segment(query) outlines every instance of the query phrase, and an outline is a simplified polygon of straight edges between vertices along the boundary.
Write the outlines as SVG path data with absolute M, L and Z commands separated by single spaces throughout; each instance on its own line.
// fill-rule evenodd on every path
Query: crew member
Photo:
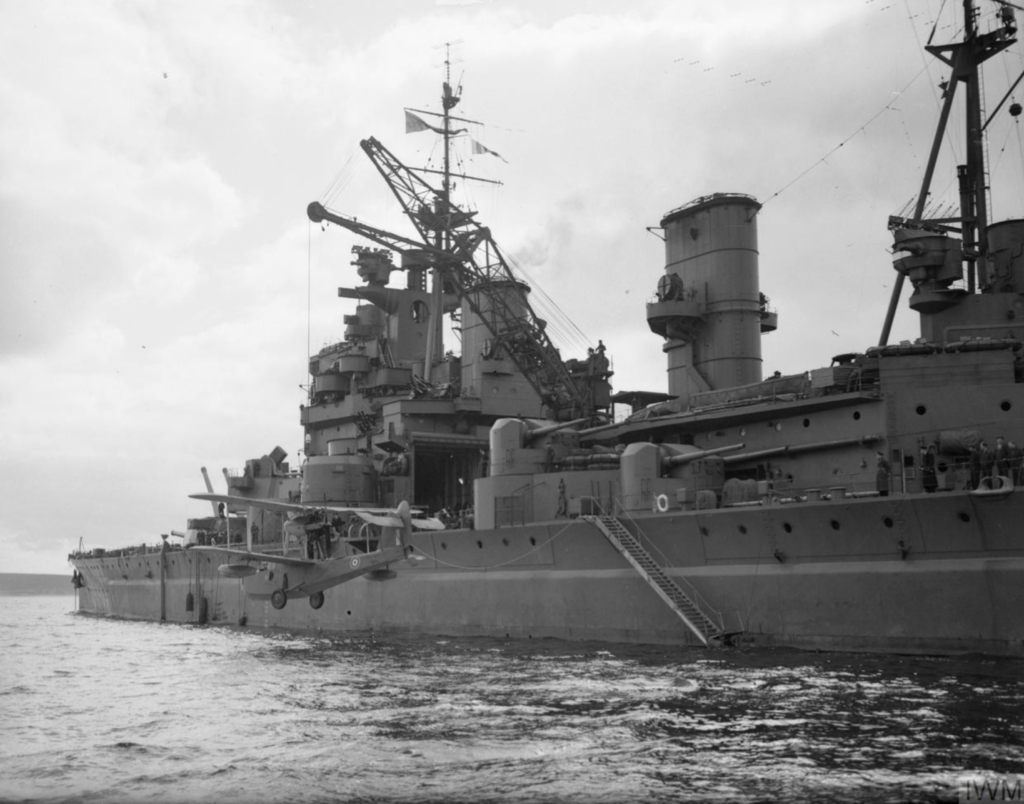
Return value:
M 923 485 L 925 492 L 932 493 L 936 490 L 938 485 L 936 471 L 936 453 L 934 445 L 931 445 L 923 452 L 921 460 Z
M 876 486 L 880 496 L 888 496 L 890 479 L 891 465 L 880 450 L 876 454 L 877 461 Z

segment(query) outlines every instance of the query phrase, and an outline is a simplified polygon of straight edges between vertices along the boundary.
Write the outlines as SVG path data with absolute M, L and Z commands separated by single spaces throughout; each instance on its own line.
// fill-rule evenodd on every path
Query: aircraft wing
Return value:
M 400 528 L 404 526 L 401 518 L 391 511 L 386 515 L 377 515 L 361 509 L 354 511 L 358 516 L 368 522 L 384 527 Z M 413 528 L 427 530 L 444 530 L 445 526 L 441 521 L 434 518 L 414 518 L 410 520 Z
M 391 512 L 389 508 L 364 508 L 327 505 L 320 505 L 309 503 L 290 503 L 279 500 L 259 499 L 248 498 L 232 495 L 201 493 L 189 495 L 190 498 L 220 503 L 242 506 L 251 506 L 268 510 L 299 514 L 317 511 L 325 511 L 337 513 L 357 513 L 364 512 L 385 515 Z
M 379 515 L 366 510 L 355 510 L 356 515 L 367 522 L 384 527 L 400 528 L 404 527 L 404 523 L 400 517 L 392 515 Z M 385 514 L 389 514 L 392 512 L 386 511 Z
M 258 561 L 296 567 L 311 567 L 315 565 L 316 561 L 270 554 L 251 552 L 220 547 L 192 546 L 190 550 L 197 551 L 225 553 L 252 561 Z

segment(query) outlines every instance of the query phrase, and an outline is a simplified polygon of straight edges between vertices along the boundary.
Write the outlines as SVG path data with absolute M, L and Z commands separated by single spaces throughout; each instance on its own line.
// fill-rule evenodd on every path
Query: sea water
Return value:
M 0 800 L 44 802 L 499 801 L 954 801 L 1013 795 L 1013 781 L 1024 769 L 1024 662 L 1017 660 L 903 657 L 765 650 L 706 650 L 556 641 L 288 633 L 120 621 L 75 614 L 71 597 L 0 597 Z

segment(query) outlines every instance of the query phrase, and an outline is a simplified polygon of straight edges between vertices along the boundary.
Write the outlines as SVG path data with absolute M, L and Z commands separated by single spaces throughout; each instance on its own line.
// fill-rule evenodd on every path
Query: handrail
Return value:
M 641 547 L 650 553 L 644 542 L 650 545 L 651 549 L 661 558 L 660 563 L 656 558 L 654 562 L 664 569 L 675 568 L 663 553 L 652 542 L 629 512 L 622 507 L 620 499 L 612 498 L 615 505 L 629 520 L 635 526 L 637 533 L 641 538 L 637 540 Z M 717 618 L 720 631 L 725 632 L 724 615 L 708 603 L 708 602 L 690 582 L 681 576 L 674 576 L 670 579 L 676 582 L 681 581 L 696 600 L 699 609 L 707 617 L 709 612 Z M 595 500 L 597 507 L 603 515 L 616 517 L 616 514 L 610 514 Z

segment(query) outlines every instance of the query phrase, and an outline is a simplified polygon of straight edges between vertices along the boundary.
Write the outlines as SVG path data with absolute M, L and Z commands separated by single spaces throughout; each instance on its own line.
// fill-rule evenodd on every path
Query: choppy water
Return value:
M 957 800 L 959 778 L 1024 772 L 1024 661 L 909 658 L 769 651 L 720 652 L 543 641 L 309 636 L 105 620 L 71 614 L 71 598 L 0 598 L 0 799 L 55 802 L 318 801 L 904 801 Z

